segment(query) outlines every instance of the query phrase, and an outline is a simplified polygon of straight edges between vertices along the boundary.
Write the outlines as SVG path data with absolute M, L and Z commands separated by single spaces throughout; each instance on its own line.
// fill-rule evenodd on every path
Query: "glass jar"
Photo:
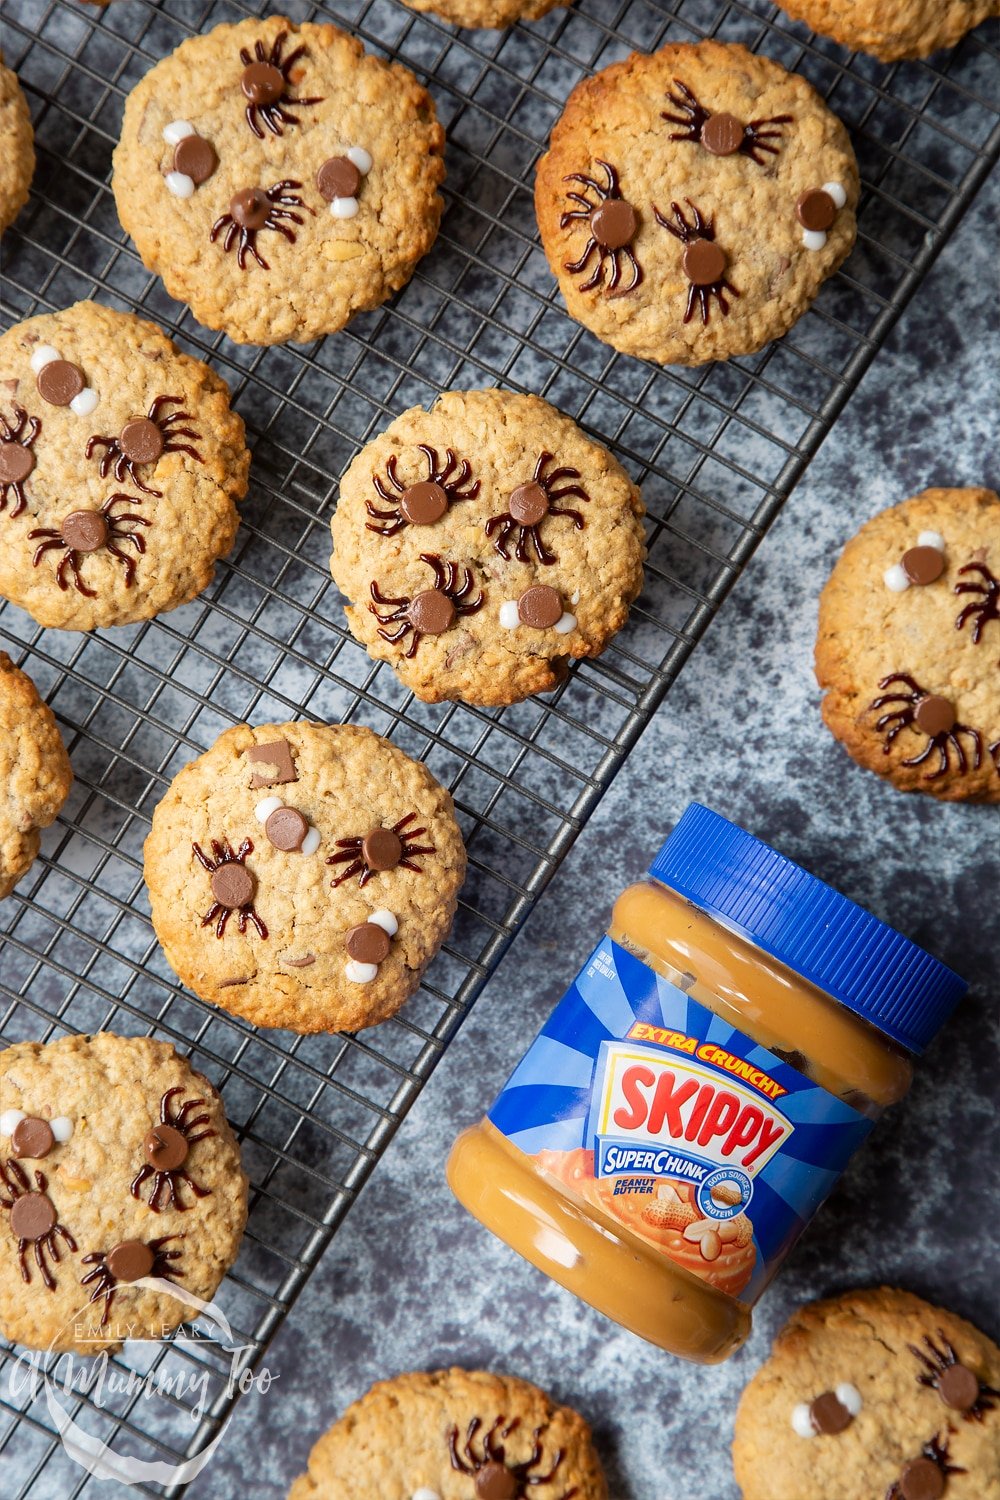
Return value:
M 617 898 L 608 934 L 603 937 L 482 1122 L 457 1139 L 448 1163 L 449 1185 L 471 1213 L 543 1271 L 614 1320 L 672 1353 L 703 1363 L 723 1361 L 746 1339 L 754 1304 L 884 1108 L 905 1096 L 912 1078 L 911 1056 L 924 1048 L 966 990 L 958 976 L 893 929 L 730 822 L 696 804 L 689 807 L 651 865 L 649 876 Z

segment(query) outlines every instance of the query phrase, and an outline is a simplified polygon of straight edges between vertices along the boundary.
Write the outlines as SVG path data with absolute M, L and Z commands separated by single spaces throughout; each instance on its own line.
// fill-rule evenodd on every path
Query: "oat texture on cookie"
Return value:
M 901 790 L 922 792 L 948 800 L 1000 802 L 1000 497 L 990 489 L 930 489 L 871 519 L 846 547 L 822 594 L 816 653 L 816 675 L 824 693 L 823 716 L 830 729 L 860 764 L 882 775 Z
M 411 9 L 425 13 L 430 12 L 455 25 L 472 28 L 503 28 L 522 20 L 529 21 L 539 19 L 553 9 L 571 4 L 573 0 L 403 0 Z
M 452 698 L 483 704 L 510 703 L 559 684 L 571 658 L 598 655 L 624 622 L 641 585 L 645 551 L 640 494 L 616 460 L 565 416 L 538 398 L 494 390 L 446 393 L 428 412 L 419 407 L 406 412 L 363 449 L 344 475 L 333 525 L 332 575 L 346 598 L 349 627 L 373 657 L 390 662 L 408 687 L 426 702 Z
M 389 1494 L 410 1500 L 534 1500 L 607 1500 L 607 1487 L 587 1422 L 573 1409 L 558 1404 L 537 1387 L 513 1376 L 455 1369 L 403 1374 L 374 1386 L 314 1445 L 306 1472 L 292 1486 L 288 1500 L 385 1500 Z
M 15 73 L 4 65 L 0 55 L 0 235 L 7 229 L 27 200 L 35 163 L 32 126 L 29 110 Z
M 1000 0 L 778 0 L 789 16 L 834 39 L 850 49 L 866 52 L 886 62 L 904 58 L 923 57 L 941 48 L 954 46 L 970 30 L 988 18 L 1000 16 Z
M 249 464 L 242 419 L 231 410 L 227 385 L 204 364 L 178 351 L 158 328 L 131 315 L 83 301 L 60 312 L 34 317 L 0 335 L 0 592 L 46 626 L 84 630 L 148 619 L 194 598 L 211 582 L 217 560 L 230 549 L 238 526 L 236 503 L 246 493 Z
M 40 831 L 55 820 L 69 793 L 72 782 L 70 763 L 52 711 L 42 699 L 30 677 L 15 666 L 8 655 L 0 651 L 0 788 L 0 900 L 9 895 L 31 866 L 40 848 Z
M 191 38 L 152 68 L 128 97 L 120 142 L 115 152 L 113 184 L 120 217 L 148 268 L 161 275 L 170 294 L 187 303 L 200 321 L 242 343 L 304 342 L 341 328 L 355 313 L 377 306 L 408 281 L 417 262 L 433 243 L 441 217 L 444 137 L 430 96 L 405 67 L 367 55 L 360 43 L 331 24 L 295 23 L 277 16 L 220 26 Z
M 1000 1500 L 1000 1350 L 992 1340 L 964 1320 L 903 1291 L 881 1288 L 858 1291 L 801 1307 L 778 1335 L 770 1356 L 742 1394 L 737 1415 L 733 1448 L 734 1473 L 745 1500 L 801 1500 L 805 1494 L 837 1495 L 838 1500 L 942 1500 Z
M 154 928 L 173 968 L 197 994 L 257 1024 L 307 1032 L 355 1029 L 386 1019 L 408 999 L 450 928 L 467 861 L 451 798 L 424 766 L 365 728 L 298 722 L 257 728 L 238 725 L 178 775 L 156 810 L 144 854 Z M 175 1132 L 194 1127 L 167 1112 L 160 1123 Z
M 17 1043 L 0 1054 L 0 1264 L 0 1331 L 26 1347 L 91 1354 L 119 1348 L 126 1339 L 158 1337 L 192 1316 L 191 1307 L 170 1294 L 174 1285 L 208 1301 L 237 1253 L 247 1214 L 247 1180 L 241 1168 L 239 1150 L 215 1088 L 166 1042 L 102 1034 L 66 1037 L 47 1044 Z
M 697 364 L 752 352 L 788 331 L 854 246 L 858 171 L 846 130 L 805 80 L 739 45 L 711 41 L 670 44 L 653 55 L 636 54 L 579 83 L 571 95 L 537 169 L 535 203 L 543 247 L 571 315 L 618 350 L 664 363 Z

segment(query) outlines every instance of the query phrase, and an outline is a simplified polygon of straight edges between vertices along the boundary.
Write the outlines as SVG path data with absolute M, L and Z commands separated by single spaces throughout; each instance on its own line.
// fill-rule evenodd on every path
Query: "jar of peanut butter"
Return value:
M 909 1090 L 912 1057 L 928 1044 L 967 988 L 950 969 L 817 878 L 709 809 L 690 805 L 652 863 L 647 880 L 629 887 L 615 903 L 609 934 L 602 938 L 484 1119 L 457 1139 L 448 1164 L 449 1185 L 466 1208 L 535 1265 L 612 1319 L 672 1353 L 706 1364 L 724 1360 L 748 1337 L 753 1305 L 880 1115 Z

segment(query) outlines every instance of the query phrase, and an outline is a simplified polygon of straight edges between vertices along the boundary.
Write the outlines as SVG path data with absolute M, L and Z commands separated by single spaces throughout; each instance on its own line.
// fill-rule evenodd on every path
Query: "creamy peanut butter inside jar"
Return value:
M 737 1349 L 750 1332 L 752 1307 L 884 1108 L 905 1096 L 912 1077 L 911 1058 L 926 1046 L 966 990 L 961 978 L 909 940 L 774 850 L 705 807 L 690 805 L 652 863 L 648 877 L 618 897 L 610 926 L 484 1119 L 457 1139 L 448 1164 L 449 1185 L 470 1213 L 539 1268 L 618 1323 L 674 1354 L 703 1363 L 721 1362 Z

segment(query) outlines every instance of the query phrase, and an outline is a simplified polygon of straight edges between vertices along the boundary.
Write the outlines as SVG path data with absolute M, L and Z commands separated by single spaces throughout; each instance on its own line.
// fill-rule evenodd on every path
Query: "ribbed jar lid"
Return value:
M 918 1053 L 929 1043 L 968 988 L 952 970 L 885 923 L 766 844 L 705 806 L 690 804 L 650 865 L 650 875 L 744 935 L 747 939 L 910 1050 Z

